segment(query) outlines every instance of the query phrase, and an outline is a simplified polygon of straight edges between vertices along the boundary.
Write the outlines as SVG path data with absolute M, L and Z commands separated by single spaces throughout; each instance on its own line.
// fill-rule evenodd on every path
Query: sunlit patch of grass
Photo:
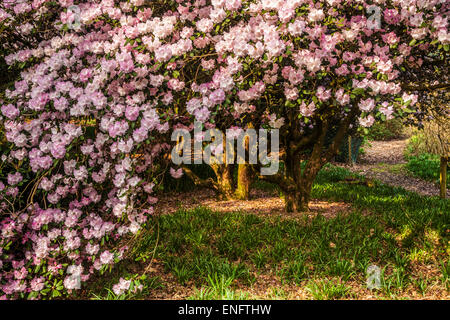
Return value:
M 335 280 L 323 280 L 319 281 L 312 281 L 307 285 L 307 289 L 315 300 L 331 300 L 347 298 L 352 296 L 350 287 Z
M 388 169 L 391 173 L 398 174 L 407 174 L 406 167 L 405 169 L 405 164 L 393 164 L 388 167 Z
M 234 279 L 233 277 L 227 277 L 223 274 L 219 276 L 216 272 L 213 274 L 208 276 L 207 282 L 207 286 L 201 288 L 196 290 L 192 296 L 188 297 L 188 300 L 249 300 L 249 294 L 241 291 L 236 291 L 231 289 Z
M 413 248 L 409 254 L 408 253 L 408 258 L 411 262 L 418 263 L 428 263 L 432 262 L 433 258 L 433 253 L 429 250 L 418 248 Z
M 423 297 L 425 295 L 428 289 L 429 281 L 428 279 L 423 277 L 419 277 L 419 278 L 413 280 L 414 285 L 416 288 L 420 293 Z
M 401 227 L 400 233 L 397 234 L 396 239 L 399 243 L 401 243 L 407 239 L 407 238 L 411 237 L 413 231 L 409 225 L 406 225 Z
M 434 230 L 429 228 L 425 228 L 424 237 L 425 235 L 425 241 L 428 241 L 429 243 L 437 246 L 440 242 L 442 239 L 442 238 L 437 230 Z
M 423 153 L 416 156 L 414 155 L 408 157 L 408 162 L 405 167 L 412 175 L 422 179 L 424 179 L 432 182 L 439 183 L 440 166 L 440 158 L 438 155 Z M 448 182 L 448 186 L 450 186 L 450 182 Z
M 442 261 L 439 262 L 439 266 L 442 274 L 442 281 L 446 286 L 447 290 L 449 290 L 450 282 L 450 277 L 449 279 L 450 273 L 450 263 L 447 258 L 446 260 Z
M 269 291 L 268 298 L 274 300 L 285 300 L 289 299 L 289 293 L 285 290 L 283 288 L 271 287 L 273 288 L 269 288 Z
M 404 164 L 394 164 L 382 163 L 378 163 L 377 166 L 372 168 L 371 171 L 380 173 L 389 172 L 395 174 L 405 174 L 409 175 L 413 175 L 406 170 L 406 165 Z

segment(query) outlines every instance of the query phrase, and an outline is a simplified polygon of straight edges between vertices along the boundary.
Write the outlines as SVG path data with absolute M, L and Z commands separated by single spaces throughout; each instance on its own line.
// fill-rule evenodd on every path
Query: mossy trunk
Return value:
M 300 192 L 293 192 L 295 193 L 286 194 L 285 199 L 285 208 L 286 212 L 290 213 L 297 212 L 309 212 L 310 192 L 298 193 Z
M 250 188 L 252 181 L 251 168 L 251 164 L 247 163 L 238 164 L 238 168 L 237 187 L 235 194 L 236 199 L 243 200 L 249 200 L 250 196 Z M 243 142 L 244 144 L 245 155 L 245 159 L 250 159 L 249 150 L 249 144 L 250 142 L 248 137 L 246 137 Z M 249 124 L 249 128 L 253 128 L 253 124 Z

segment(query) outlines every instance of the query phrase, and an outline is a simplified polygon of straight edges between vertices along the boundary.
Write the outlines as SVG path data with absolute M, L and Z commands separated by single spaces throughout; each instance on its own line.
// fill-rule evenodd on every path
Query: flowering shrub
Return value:
M 333 143 L 326 155 L 322 155 L 324 132 L 331 126 L 340 126 L 339 139 L 352 125 L 371 126 L 376 118 L 390 118 L 412 112 L 418 96 L 404 92 L 398 80 L 404 70 L 418 70 L 428 53 L 448 52 L 449 40 L 447 16 L 449 5 L 444 1 L 426 1 L 256 0 L 143 1 L 3 0 L 0 6 L 0 28 L 21 37 L 2 38 L 6 63 L 21 70 L 19 81 L 6 90 L 1 107 L 1 123 L 6 141 L 0 171 L 0 294 L 4 298 L 38 298 L 53 297 L 73 292 L 96 271 L 103 272 L 120 260 L 126 248 L 118 241 L 122 236 L 139 233 L 156 201 L 153 192 L 159 172 L 165 169 L 164 156 L 170 148 L 170 129 L 182 126 L 192 130 L 193 120 L 202 121 L 207 129 L 230 120 L 235 125 L 273 126 L 282 129 L 285 147 L 289 147 L 287 163 L 294 163 L 301 148 L 314 146 L 313 156 L 321 160 L 308 162 L 303 179 L 296 172 L 290 180 L 277 180 L 295 199 L 299 208 L 308 200 L 309 181 L 338 148 Z M 371 4 L 382 8 L 379 27 L 373 27 L 366 15 Z M 118 294 L 127 289 L 128 283 L 123 282 L 115 288 Z M 181 177 L 181 171 L 172 168 L 173 177 Z

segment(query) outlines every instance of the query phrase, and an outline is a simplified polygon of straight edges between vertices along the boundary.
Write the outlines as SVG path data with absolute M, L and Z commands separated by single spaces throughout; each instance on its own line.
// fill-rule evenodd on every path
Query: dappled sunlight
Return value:
M 242 212 L 251 213 L 259 215 L 278 216 L 289 218 L 304 217 L 304 216 L 313 217 L 317 215 L 322 215 L 327 218 L 333 218 L 340 214 L 347 213 L 352 210 L 350 204 L 342 202 L 332 202 L 317 200 L 312 200 L 309 206 L 311 211 L 307 212 L 286 213 L 284 199 L 278 196 L 274 196 L 267 192 L 256 190 L 252 193 L 252 197 L 249 201 L 233 200 L 218 200 L 216 196 L 212 191 L 206 189 L 187 193 L 171 194 L 161 198 L 157 208 L 156 213 L 167 214 L 172 213 L 180 209 L 192 209 L 199 206 L 205 207 L 214 211 L 223 212 Z

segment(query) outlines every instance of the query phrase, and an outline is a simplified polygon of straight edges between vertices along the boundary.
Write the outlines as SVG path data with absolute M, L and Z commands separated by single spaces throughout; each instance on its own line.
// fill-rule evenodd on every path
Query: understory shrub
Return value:
M 375 123 L 372 127 L 368 129 L 367 137 L 371 140 L 380 141 L 386 141 L 390 140 L 397 139 L 404 137 L 404 129 L 402 121 L 398 119 L 392 119 L 387 121 Z

